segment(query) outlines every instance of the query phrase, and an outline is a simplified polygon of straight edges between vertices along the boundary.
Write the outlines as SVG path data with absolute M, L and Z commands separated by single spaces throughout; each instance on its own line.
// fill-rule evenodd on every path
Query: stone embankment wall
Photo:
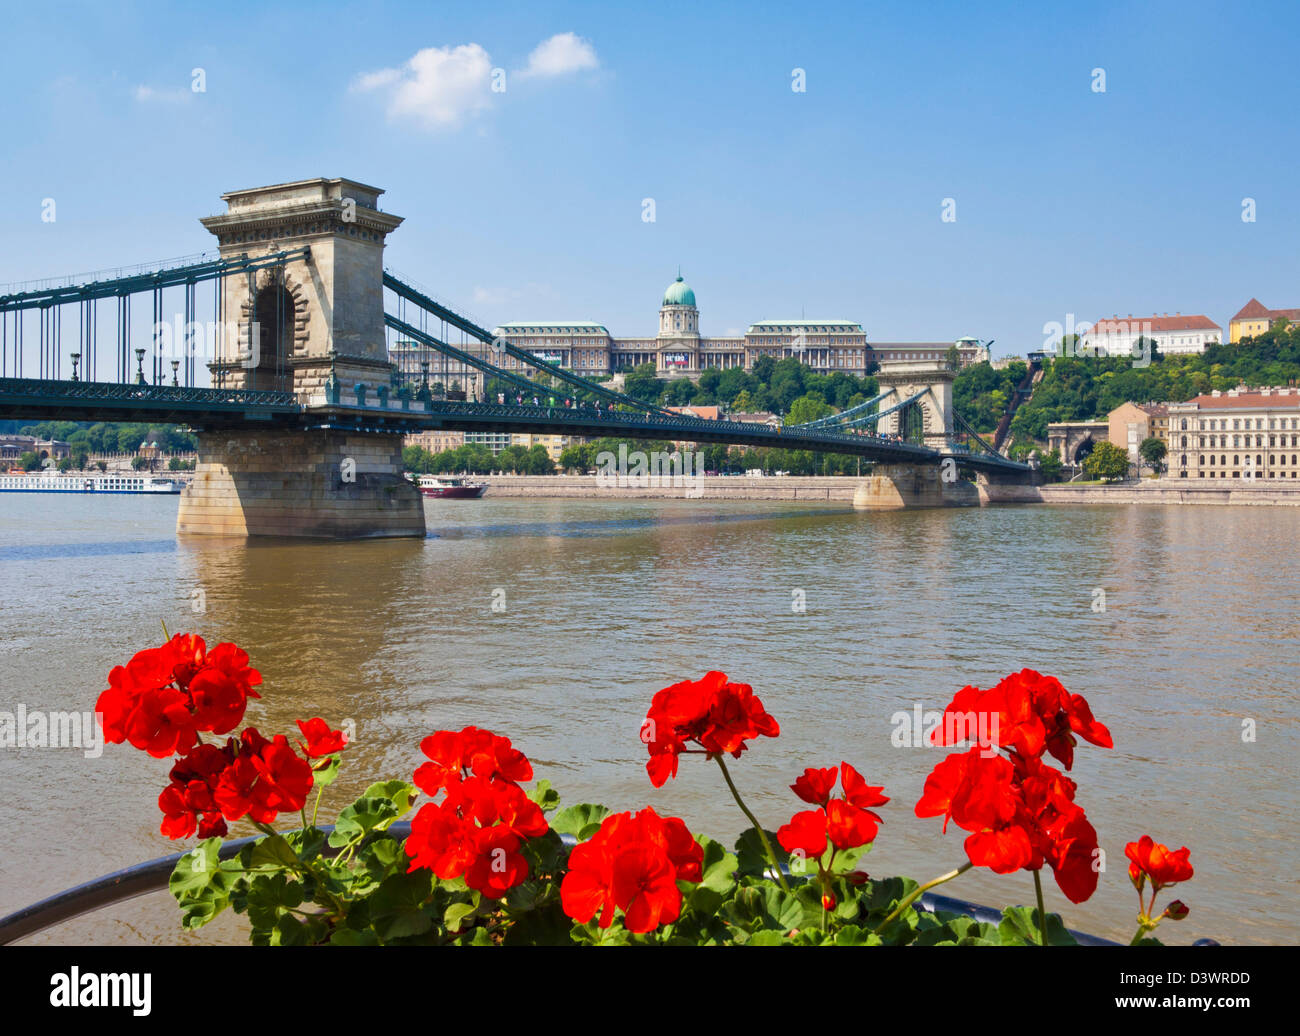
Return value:
M 851 504 L 856 490 L 863 480 L 857 477 L 817 477 L 773 476 L 769 477 L 719 476 L 684 477 L 679 485 L 674 485 L 671 478 L 644 478 L 639 486 L 634 479 L 627 479 L 628 485 L 600 485 L 597 476 L 539 476 L 494 475 L 471 477 L 489 484 L 488 497 L 619 498 L 739 500 L 805 500 L 811 502 L 835 501 Z
M 1264 480 L 1188 480 L 1163 478 L 1108 486 L 1074 486 L 1066 484 L 1048 485 L 1036 488 L 1042 501 L 1051 504 L 1184 504 L 1250 506 L 1300 506 L 1300 481 Z
M 865 483 L 867 477 L 742 477 L 706 476 L 678 487 L 667 485 L 639 487 L 597 485 L 597 476 L 526 476 L 498 475 L 474 477 L 489 484 L 488 496 L 501 497 L 614 498 L 809 501 L 853 503 L 856 490 Z M 1300 506 L 1300 482 L 1264 481 L 1259 482 L 1162 479 L 1110 486 L 978 484 L 980 504 L 1042 503 L 1057 504 L 1142 504 L 1267 505 Z

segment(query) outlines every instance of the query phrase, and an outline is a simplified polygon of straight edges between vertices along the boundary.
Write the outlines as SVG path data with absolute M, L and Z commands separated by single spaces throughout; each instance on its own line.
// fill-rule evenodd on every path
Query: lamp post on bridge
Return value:
M 134 349 L 137 359 L 138 368 L 136 380 L 136 384 L 143 386 L 148 384 L 142 370 L 143 358 L 146 351 L 143 347 Z

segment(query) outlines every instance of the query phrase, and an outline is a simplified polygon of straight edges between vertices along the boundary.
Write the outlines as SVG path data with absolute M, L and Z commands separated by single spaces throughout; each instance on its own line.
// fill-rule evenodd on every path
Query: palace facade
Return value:
M 744 336 L 712 337 L 700 333 L 700 315 L 695 293 L 679 274 L 662 295 L 656 335 L 643 337 L 616 337 L 602 324 L 586 321 L 504 323 L 493 330 L 496 337 L 583 376 L 599 377 L 626 372 L 642 364 L 653 363 L 660 377 L 697 379 L 706 368 L 750 370 L 763 355 L 778 360 L 794 356 L 819 373 L 828 374 L 839 371 L 861 377 L 879 364 L 942 360 L 955 345 L 960 367 L 990 359 L 988 348 L 973 337 L 950 342 L 869 343 L 860 322 L 841 319 L 797 319 L 765 320 L 750 325 Z M 483 358 L 502 368 L 528 374 L 533 368 L 513 356 L 483 352 Z M 439 357 L 431 365 L 431 375 L 464 377 L 468 373 Z M 406 343 L 398 343 L 391 356 L 403 370 L 416 370 L 405 354 L 419 351 Z

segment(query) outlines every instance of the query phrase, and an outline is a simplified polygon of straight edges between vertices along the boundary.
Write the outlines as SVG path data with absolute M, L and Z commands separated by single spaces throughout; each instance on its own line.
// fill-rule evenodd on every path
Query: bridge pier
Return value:
M 858 486 L 853 499 L 853 508 L 865 510 L 886 510 L 981 506 L 980 492 L 974 483 L 962 480 L 948 481 L 942 477 L 942 467 L 937 464 L 877 464 L 873 473 Z
M 177 523 L 177 534 L 228 536 L 278 536 L 316 538 L 423 537 L 426 531 L 421 493 L 403 475 L 402 434 L 351 433 L 337 429 L 245 430 L 199 432 L 196 477 L 182 493 Z

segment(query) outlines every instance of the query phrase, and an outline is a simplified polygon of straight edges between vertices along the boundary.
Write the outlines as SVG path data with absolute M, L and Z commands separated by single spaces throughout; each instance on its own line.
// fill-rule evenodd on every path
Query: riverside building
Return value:
M 1184 403 L 1168 403 L 1168 456 L 1166 477 L 1187 478 L 1300 479 L 1300 388 L 1237 389 L 1199 396 Z

